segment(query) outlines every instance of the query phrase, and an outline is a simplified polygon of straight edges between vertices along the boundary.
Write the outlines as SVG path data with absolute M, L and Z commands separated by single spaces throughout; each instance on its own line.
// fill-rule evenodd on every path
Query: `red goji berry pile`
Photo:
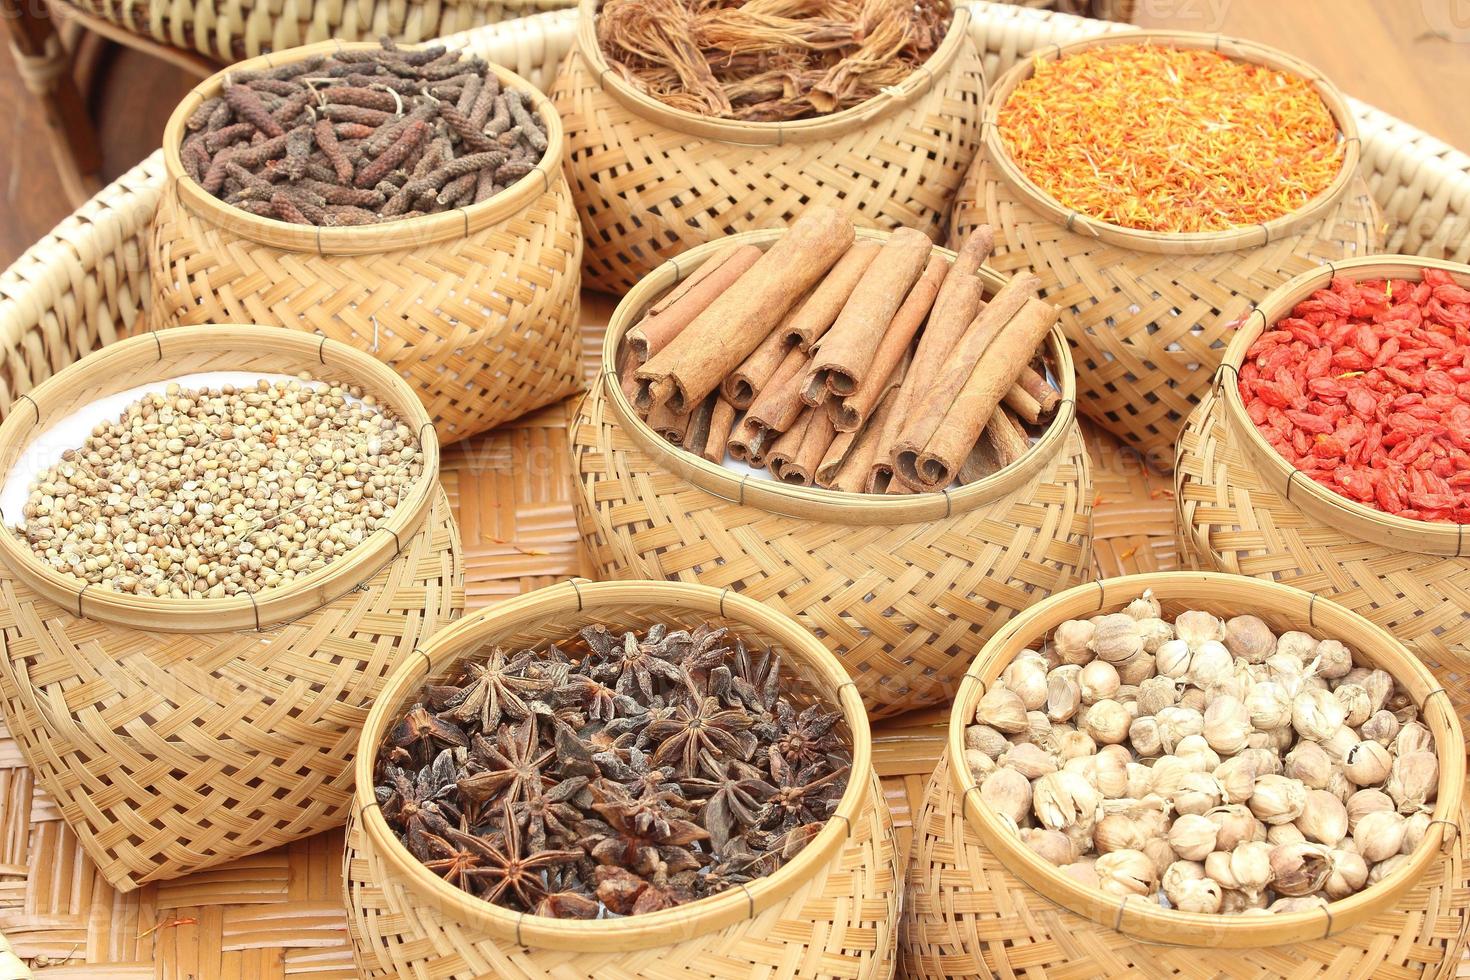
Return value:
M 1252 420 L 1287 461 L 1319 483 L 1352 500 L 1410 519 L 1470 523 L 1470 290 L 1456 285 L 1444 271 L 1425 269 L 1423 281 L 1334 279 L 1329 288 L 1317 291 L 1255 342 L 1239 372 L 1239 390 Z

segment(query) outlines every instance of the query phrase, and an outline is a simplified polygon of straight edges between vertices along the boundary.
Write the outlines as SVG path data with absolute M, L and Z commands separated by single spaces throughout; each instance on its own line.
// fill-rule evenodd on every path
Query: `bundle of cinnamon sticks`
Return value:
M 904 228 L 883 239 L 857 237 L 853 222 L 832 208 L 813 208 L 802 214 L 768 250 L 733 243 L 720 250 L 650 307 L 623 339 L 618 364 L 621 389 L 651 428 L 666 440 L 719 465 L 732 458 L 789 483 L 848 492 L 889 493 L 933 492 L 982 478 L 1016 461 L 1029 449 L 1031 433 L 1048 425 L 1061 400 L 1047 377 L 1043 344 L 1058 315 L 1038 297 L 1039 279 L 1022 273 L 988 299 L 977 272 L 994 245 L 989 227 L 976 228 L 952 261 L 933 252 L 933 242 L 924 233 Z

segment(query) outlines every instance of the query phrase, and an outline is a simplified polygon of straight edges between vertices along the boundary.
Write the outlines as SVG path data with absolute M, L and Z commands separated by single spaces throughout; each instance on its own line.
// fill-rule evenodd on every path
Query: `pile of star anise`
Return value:
M 811 703 L 801 708 L 782 685 L 780 653 L 753 651 L 718 627 L 672 630 L 656 624 L 641 636 L 590 625 L 566 646 L 468 658 L 452 686 L 430 685 L 393 728 L 377 760 L 376 796 L 384 816 L 411 852 L 428 867 L 463 890 L 511 909 L 567 919 L 640 914 L 680 905 L 771 873 L 802 848 L 832 815 L 847 783 L 852 756 L 838 714 Z

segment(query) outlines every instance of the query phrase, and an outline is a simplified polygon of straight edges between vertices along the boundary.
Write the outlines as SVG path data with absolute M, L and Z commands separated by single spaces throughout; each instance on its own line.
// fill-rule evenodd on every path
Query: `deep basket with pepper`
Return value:
M 390 730 L 375 767 L 375 795 L 389 826 L 417 859 L 458 888 L 507 908 L 553 917 L 588 918 L 656 912 L 726 890 L 772 873 L 807 844 L 833 814 L 847 785 L 853 755 L 841 713 L 793 698 L 783 683 L 780 651 L 750 648 L 723 629 L 703 624 L 687 631 L 656 624 L 639 634 L 590 625 L 567 643 L 511 652 L 497 647 L 464 660 L 452 684 L 427 686 Z

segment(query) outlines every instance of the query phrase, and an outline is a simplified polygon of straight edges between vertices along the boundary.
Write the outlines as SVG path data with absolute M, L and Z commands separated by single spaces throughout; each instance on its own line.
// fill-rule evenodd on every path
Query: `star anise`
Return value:
M 709 833 L 687 817 L 687 812 L 655 799 L 632 798 L 620 784 L 598 779 L 588 786 L 593 796 L 593 809 L 602 817 L 605 832 L 589 820 L 587 829 L 591 831 L 584 843 L 592 857 L 601 864 L 612 864 L 640 870 L 660 862 L 677 861 L 676 852 L 694 842 L 707 839 Z
M 526 840 L 511 813 L 509 805 L 505 803 L 502 814 L 501 831 L 489 837 L 476 839 L 480 854 L 480 865 L 465 872 L 479 888 L 481 896 L 489 901 L 527 911 L 534 909 L 548 894 L 542 870 L 580 858 L 582 851 L 526 848 Z M 519 904 L 511 905 L 511 897 Z
M 788 702 L 782 701 L 776 707 L 777 726 L 781 733 L 776 744 L 786 762 L 794 766 L 810 765 L 827 757 L 840 743 L 833 735 L 834 728 L 841 719 L 841 714 L 824 710 L 814 703 L 798 713 Z
M 779 697 L 779 685 L 781 661 L 779 653 L 769 649 L 758 655 L 741 644 L 736 652 L 732 682 L 733 688 L 750 709 L 771 713 Z
M 509 660 L 504 650 L 496 648 L 486 662 L 466 661 L 461 682 L 462 688 L 445 699 L 442 715 L 461 724 L 477 722 L 483 731 L 491 732 L 505 715 L 517 720 L 525 718 L 533 712 L 524 695 L 547 692 L 554 686 L 554 674 L 550 671 L 539 671 L 528 676 L 528 669 L 536 660 L 529 650 Z
M 420 832 L 411 844 L 411 849 L 425 866 L 455 886 L 467 891 L 472 890 L 475 870 L 482 867 L 490 852 L 481 839 L 445 824 L 434 832 Z
M 562 840 L 570 839 L 575 833 L 574 827 L 582 820 L 582 811 L 568 802 L 582 791 L 588 784 L 587 777 L 575 777 L 556 783 L 548 789 L 534 784 L 528 788 L 526 798 L 512 805 L 511 811 L 516 821 L 525 830 L 531 848 L 544 849 L 550 835 Z
M 665 867 L 657 867 L 645 878 L 620 867 L 600 866 L 596 872 L 598 898 L 610 910 L 621 915 L 638 915 L 662 910 L 693 900 L 696 896 L 693 885 L 695 876 L 691 871 L 670 875 Z
M 653 759 L 655 766 L 673 762 L 680 777 L 689 777 L 697 772 L 701 755 L 705 753 L 749 759 L 756 746 L 756 739 L 748 733 L 753 721 L 745 711 L 723 707 L 717 698 L 694 695 L 680 702 L 649 726 L 649 738 L 658 743 Z
M 721 849 L 735 836 L 747 828 L 758 824 L 763 814 L 763 804 L 777 792 L 759 768 L 739 760 L 728 760 L 722 769 L 713 759 L 702 759 L 704 771 L 719 774 L 710 778 L 686 779 L 682 785 L 696 796 L 705 796 L 699 815 L 700 822 L 710 834 L 711 841 L 717 850 Z
M 459 810 L 450 798 L 454 788 L 455 767 L 451 750 L 444 750 L 436 756 L 434 762 L 415 773 L 393 766 L 384 766 L 381 776 L 382 783 L 375 787 L 375 796 L 387 821 L 406 835 L 422 824 L 426 814 L 443 820 L 457 822 L 460 818 Z
M 459 791 L 469 803 L 479 806 L 493 800 L 502 800 L 511 805 L 556 783 L 541 770 L 556 756 L 553 750 L 540 750 L 538 721 L 535 716 L 528 716 L 513 728 L 502 726 L 496 743 L 478 734 L 474 736 L 469 762 L 478 770 L 456 781 Z
M 450 746 L 464 746 L 468 744 L 468 737 L 463 730 L 454 724 L 429 712 L 424 704 L 416 703 L 391 730 L 388 736 L 389 746 L 407 751 L 419 766 L 426 764 L 439 749 Z
M 633 696 L 639 691 L 646 699 L 654 696 L 656 678 L 673 683 L 681 683 L 685 675 L 672 659 L 676 652 L 662 644 L 663 635 L 656 641 L 651 630 L 649 637 L 641 643 L 632 632 L 624 634 L 621 647 L 617 654 L 608 656 L 605 662 L 592 668 L 592 676 L 600 681 L 612 681 L 616 693 Z M 602 629 L 589 626 L 588 630 Z
M 770 769 L 776 791 L 764 806 L 760 821 L 763 827 L 785 830 L 800 824 L 812 822 L 823 822 L 830 818 L 845 787 L 849 766 L 823 773 L 825 766 L 818 762 L 798 769 L 787 763 L 776 746 L 771 746 L 769 756 Z

